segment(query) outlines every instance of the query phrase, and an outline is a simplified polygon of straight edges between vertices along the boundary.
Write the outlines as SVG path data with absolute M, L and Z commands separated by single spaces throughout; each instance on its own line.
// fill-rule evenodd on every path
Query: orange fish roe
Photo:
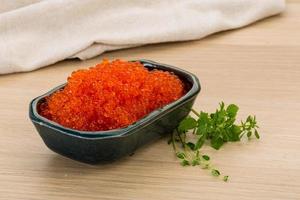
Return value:
M 150 71 L 138 62 L 130 62 L 118 60 L 113 61 L 103 60 L 103 62 L 93 67 L 76 71 L 72 73 L 68 80 L 66 85 L 62 90 L 58 91 L 46 98 L 46 101 L 39 106 L 39 114 L 62 125 L 73 129 L 87 131 L 96 131 L 107 130 L 124 127 L 129 125 L 140 119 L 152 111 L 178 99 L 184 95 L 184 84 L 177 76 L 169 72 L 165 72 L 160 70 L 154 70 Z

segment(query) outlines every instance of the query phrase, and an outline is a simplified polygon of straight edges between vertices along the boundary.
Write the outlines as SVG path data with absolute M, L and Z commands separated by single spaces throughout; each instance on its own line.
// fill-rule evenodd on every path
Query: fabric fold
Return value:
M 200 39 L 215 32 L 242 27 L 263 18 L 277 14 L 283 11 L 285 6 L 284 0 L 189 0 L 185 1 L 173 0 L 162 1 L 158 0 L 132 0 L 128 1 L 120 0 L 107 1 L 103 0 L 53 0 L 33 1 L 28 0 L 23 4 L 13 6 L 11 1 L 5 1 L 0 6 L 0 26 L 0 74 L 29 71 L 49 65 L 64 59 L 77 57 L 81 59 L 87 59 L 98 55 L 106 51 L 154 43 Z

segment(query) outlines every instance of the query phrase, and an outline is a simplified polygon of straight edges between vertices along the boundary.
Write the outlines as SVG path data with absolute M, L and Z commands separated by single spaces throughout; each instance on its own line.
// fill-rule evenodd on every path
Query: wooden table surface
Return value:
M 107 53 L 87 61 L 70 60 L 32 72 L 0 76 L 0 199 L 109 199 L 113 200 L 138 199 L 198 199 L 300 199 L 300 1 L 288 1 L 286 12 L 279 16 L 272 17 L 242 29 L 220 33 L 199 41 L 151 45 L 143 47 Z M 207 172 L 196 167 L 181 167 L 174 156 L 171 147 L 166 144 L 166 137 L 137 151 L 134 155 L 110 164 L 92 166 L 74 161 L 61 156 L 51 151 L 45 146 L 28 118 L 28 104 L 31 99 L 64 82 L 67 76 L 74 70 L 100 62 L 103 57 L 111 59 L 120 58 L 129 60 L 143 58 L 178 66 L 194 73 L 200 78 L 203 87 L 194 108 L 212 112 L 220 101 L 239 104 L 241 118 L 249 114 L 256 114 L 260 125 L 261 139 L 228 144 L 218 152 L 206 146 L 202 151 L 210 155 L 214 164 L 223 172 L 230 175 L 230 181 L 226 183 L 211 176 Z

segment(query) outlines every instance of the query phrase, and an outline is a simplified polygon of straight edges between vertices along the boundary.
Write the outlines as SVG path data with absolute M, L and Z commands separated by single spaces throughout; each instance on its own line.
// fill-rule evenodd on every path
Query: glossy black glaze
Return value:
M 187 116 L 200 90 L 200 85 L 196 76 L 190 73 L 175 67 L 146 60 L 139 60 L 142 64 L 149 69 L 158 69 L 172 72 L 179 76 L 184 82 L 187 88 L 187 93 L 182 97 L 176 101 L 165 106 L 155 111 L 133 124 L 125 128 L 106 131 L 88 132 L 90 131 L 79 131 L 64 127 L 43 117 L 38 114 L 37 109 L 40 102 L 44 100 L 45 97 L 58 90 L 64 87 L 64 84 L 39 97 L 36 98 L 30 103 L 29 116 L 46 145 L 52 150 L 60 154 L 79 161 L 90 163 L 96 163 L 104 161 L 110 161 L 115 160 L 123 156 L 132 154 L 139 147 L 147 143 L 155 140 L 166 134 L 171 133 L 181 120 L 186 116 Z

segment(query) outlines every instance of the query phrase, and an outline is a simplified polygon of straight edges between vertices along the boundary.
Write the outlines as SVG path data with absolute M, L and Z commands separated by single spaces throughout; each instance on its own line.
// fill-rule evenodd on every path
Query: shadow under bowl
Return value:
M 157 69 L 174 73 L 183 81 L 186 87 L 186 94 L 179 99 L 163 107 L 152 112 L 143 118 L 132 124 L 124 128 L 105 131 L 80 131 L 65 127 L 38 114 L 38 107 L 41 102 L 45 101 L 45 97 L 63 88 L 65 84 L 61 85 L 42 95 L 32 100 L 29 109 L 29 116 L 34 125 L 47 147 L 55 152 L 75 160 L 87 163 L 95 163 L 111 161 L 115 160 L 124 156 L 132 154 L 136 149 L 145 144 L 155 140 L 163 136 L 172 132 L 177 126 L 180 121 L 188 115 L 201 88 L 198 78 L 191 73 L 175 67 L 146 60 L 137 60 L 150 70 Z

